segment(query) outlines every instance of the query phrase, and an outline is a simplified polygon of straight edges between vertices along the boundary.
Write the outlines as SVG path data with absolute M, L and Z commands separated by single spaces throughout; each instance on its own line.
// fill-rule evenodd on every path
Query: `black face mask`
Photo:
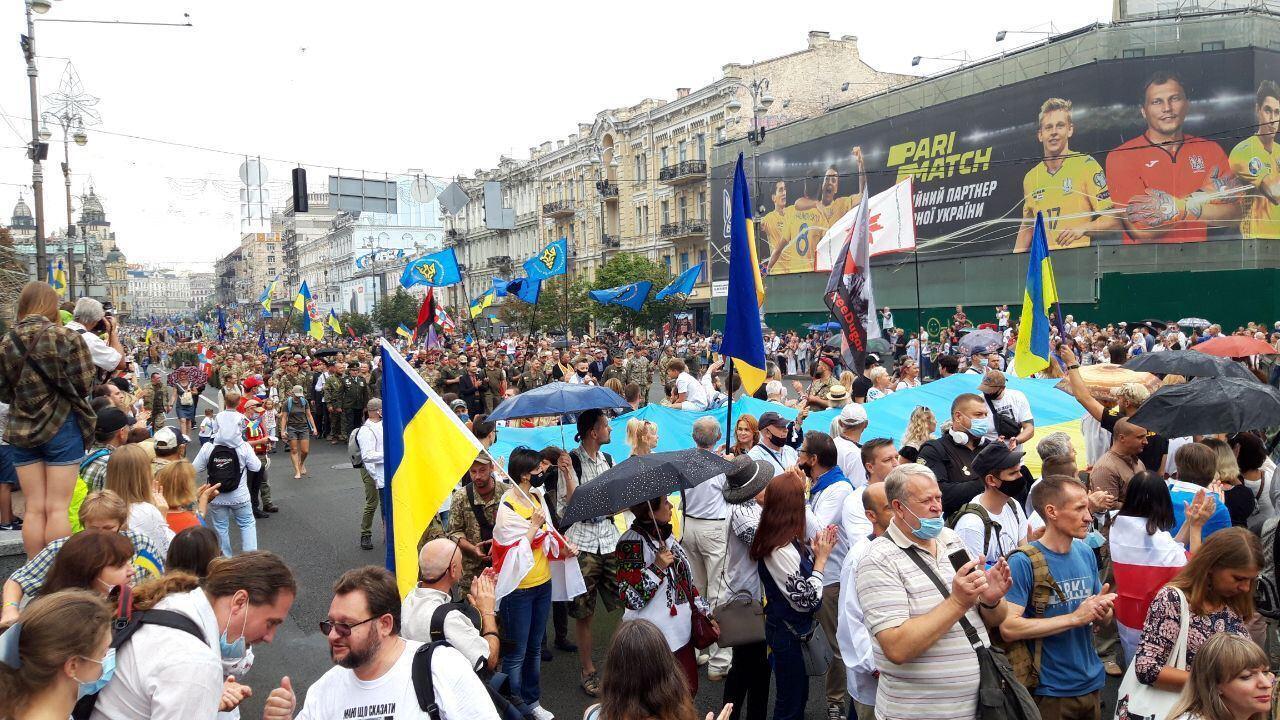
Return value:
M 546 484 L 550 471 L 544 471 L 543 473 L 533 474 L 530 477 L 530 482 L 532 487 L 542 487 Z
M 998 393 L 983 393 L 985 399 L 989 402 L 993 402 L 999 398 L 1001 393 L 997 392 Z
M 1000 484 L 1000 492 L 1010 497 L 1020 497 L 1026 486 L 1026 478 L 1021 476 L 1017 479 L 1012 481 L 1005 481 Z

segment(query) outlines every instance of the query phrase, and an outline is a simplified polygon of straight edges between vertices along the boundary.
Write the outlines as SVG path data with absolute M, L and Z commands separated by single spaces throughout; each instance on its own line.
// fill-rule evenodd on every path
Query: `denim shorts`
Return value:
M 9 445 L 0 445 L 0 485 L 8 485 L 17 487 L 19 483 L 13 463 L 13 447 Z
M 76 465 L 84 458 L 85 448 L 77 417 L 73 414 L 69 416 L 62 426 L 49 441 L 32 448 L 13 446 L 13 466 L 19 467 L 40 462 L 54 466 Z
M 189 406 L 184 406 L 180 404 L 176 406 L 176 414 L 178 419 L 194 420 L 196 415 L 196 409 L 197 405 L 193 404 Z

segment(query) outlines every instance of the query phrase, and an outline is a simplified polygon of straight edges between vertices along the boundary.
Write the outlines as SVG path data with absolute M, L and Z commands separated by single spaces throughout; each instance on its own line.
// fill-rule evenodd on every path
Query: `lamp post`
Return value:
M 45 14 L 51 9 L 51 0 L 27 0 L 25 7 L 27 31 L 20 41 L 26 63 L 29 88 L 32 139 L 28 151 L 29 157 L 32 161 L 32 181 L 35 221 L 36 269 L 35 278 L 48 282 L 48 260 L 46 252 L 43 201 L 43 178 L 42 161 L 47 154 L 48 146 L 40 138 L 36 54 L 34 24 L 34 13 Z
M 39 131 L 39 137 L 46 142 L 52 137 L 48 126 L 49 120 L 61 127 L 64 150 L 64 160 L 61 165 L 64 179 L 66 210 L 66 232 L 68 247 L 68 272 L 74 272 L 72 264 L 74 241 L 77 229 L 73 219 L 71 170 L 69 162 L 69 147 L 72 141 L 79 146 L 87 145 L 88 137 L 84 127 L 83 118 L 77 113 L 64 109 L 61 113 L 48 112 L 42 113 L 42 124 Z M 84 255 L 84 275 L 83 286 L 85 295 L 89 295 L 89 245 L 87 235 L 84 239 L 85 246 Z M 74 282 L 69 280 L 71 294 L 74 295 Z
M 729 88 L 740 88 L 747 91 L 751 102 L 751 128 L 747 134 L 747 138 L 752 147 L 752 174 L 758 190 L 759 183 L 758 166 L 758 147 L 763 143 L 767 130 L 763 125 L 764 116 L 775 100 L 770 91 L 770 82 L 768 78 L 760 78 L 747 83 L 733 80 L 725 91 L 732 93 Z M 739 113 L 744 107 L 734 93 L 724 107 L 729 118 L 727 122 L 734 123 L 742 121 Z

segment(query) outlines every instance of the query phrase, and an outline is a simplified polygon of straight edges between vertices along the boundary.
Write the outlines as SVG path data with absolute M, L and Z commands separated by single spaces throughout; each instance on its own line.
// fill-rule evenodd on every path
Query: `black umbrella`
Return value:
M 1130 420 L 1133 424 L 1168 437 L 1177 437 L 1257 430 L 1280 425 L 1280 390 L 1254 380 L 1231 377 L 1197 378 L 1185 384 L 1165 386 L 1153 393 Z
M 1188 377 L 1228 377 L 1245 379 L 1257 382 L 1256 378 L 1241 364 L 1233 360 L 1218 357 L 1192 350 L 1170 350 L 1166 351 L 1144 353 L 1126 362 L 1122 367 L 1132 370 L 1161 374 L 1176 374 Z
M 341 350 L 329 348 L 330 349 L 322 349 L 314 352 L 310 355 L 314 359 L 321 359 L 336 356 Z
M 569 505 L 561 515 L 561 525 L 565 527 L 582 520 L 613 515 L 634 505 L 694 486 L 733 469 L 731 463 L 713 452 L 699 449 L 633 456 L 606 471 L 593 480 L 580 486 L 574 493 Z

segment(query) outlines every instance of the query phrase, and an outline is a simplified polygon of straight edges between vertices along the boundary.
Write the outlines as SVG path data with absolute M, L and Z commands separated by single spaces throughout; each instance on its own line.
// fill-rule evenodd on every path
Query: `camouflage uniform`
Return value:
M 506 372 L 495 362 L 491 362 L 487 366 L 483 374 L 484 391 L 483 395 L 485 411 L 490 413 L 503 399 L 503 388 L 506 378 Z
M 648 358 L 637 354 L 627 361 L 624 370 L 624 383 L 635 383 L 640 385 L 642 402 L 647 402 L 650 387 L 652 380 L 652 367 Z
M 349 373 L 344 378 L 345 384 L 342 407 L 346 420 L 345 430 L 348 434 L 363 423 L 363 412 L 370 396 L 369 382 L 361 375 Z
M 330 440 L 346 440 L 349 431 L 346 427 L 345 415 L 342 409 L 345 401 L 346 375 L 340 375 L 333 373 L 326 381 L 323 391 L 323 398 L 330 417 Z
M 492 539 L 492 528 L 496 520 L 496 515 L 501 499 L 511 486 L 495 480 L 493 493 L 488 501 L 476 494 L 471 484 L 465 485 L 454 492 L 446 532 L 452 539 L 464 538 L 473 545 L 479 545 L 483 540 Z M 458 584 L 464 594 L 469 592 L 472 579 L 490 565 L 489 559 L 475 559 L 462 552 L 463 575 Z M 475 493 L 475 501 L 481 508 L 489 528 L 489 536 L 485 537 L 471 504 L 470 493 Z

